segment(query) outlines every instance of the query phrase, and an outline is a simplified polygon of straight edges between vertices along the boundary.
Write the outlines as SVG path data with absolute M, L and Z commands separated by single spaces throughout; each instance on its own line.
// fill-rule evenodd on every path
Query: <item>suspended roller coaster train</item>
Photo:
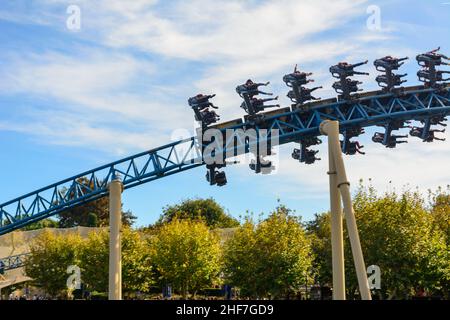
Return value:
M 226 162 L 209 164 L 203 152 L 212 141 L 204 141 L 202 134 L 209 129 L 216 129 L 223 133 L 223 144 L 218 147 L 225 158 L 230 152 L 234 155 L 251 152 L 247 142 L 227 139 L 226 130 L 266 130 L 270 134 L 258 138 L 270 141 L 272 132 L 276 132 L 279 144 L 299 143 L 300 147 L 293 150 L 292 157 L 302 163 L 311 164 L 318 160 L 317 151 L 311 148 L 323 142 L 318 137 L 322 135 L 319 126 L 324 120 L 338 120 L 340 127 L 342 152 L 348 155 L 363 154 L 362 145 L 355 139 L 363 133 L 365 127 L 380 126 L 383 130 L 374 134 L 372 141 L 393 149 L 399 144 L 406 143 L 407 134 L 394 134 L 398 130 L 408 128 L 410 136 L 419 138 L 426 142 L 441 140 L 436 134 L 444 132 L 445 122 L 450 112 L 450 78 L 444 78 L 450 72 L 437 68 L 450 65 L 448 57 L 440 53 L 438 49 L 416 56 L 420 69 L 417 73 L 421 86 L 402 87 L 406 74 L 394 74 L 409 58 L 396 58 L 389 56 L 374 61 L 374 65 L 379 74 L 375 79 L 380 87 L 380 91 L 362 92 L 361 82 L 351 77 L 369 74 L 354 70 L 369 61 L 353 64 L 342 62 L 330 67 L 330 72 L 336 80 L 332 86 L 338 94 L 338 98 L 322 99 L 313 96 L 313 92 L 323 87 L 305 87 L 314 80 L 308 78 L 313 74 L 299 71 L 296 65 L 293 72 L 284 76 L 283 80 L 290 90 L 287 95 L 292 102 L 291 106 L 282 108 L 276 103 L 278 97 L 260 98 L 260 95 L 273 96 L 259 89 L 270 83 L 257 83 L 249 79 L 235 90 L 243 100 L 241 107 L 246 113 L 245 117 L 219 124 L 220 117 L 213 109 L 219 109 L 210 101 L 215 95 L 199 94 L 189 99 L 188 103 L 195 113 L 195 119 L 201 123 L 199 135 L 163 146 L 90 170 L 11 200 L 0 205 L 0 235 L 4 234 L 57 214 L 63 211 L 98 199 L 108 194 L 108 184 L 114 177 L 121 176 L 124 189 L 130 188 L 206 164 L 208 171 L 206 177 L 211 185 L 223 186 L 227 183 L 226 174 L 218 169 L 226 166 Z M 271 171 L 272 164 L 263 158 L 271 153 L 270 149 L 255 155 L 255 160 L 248 166 L 257 173 Z M 415 121 L 421 125 L 413 126 L 411 121 Z

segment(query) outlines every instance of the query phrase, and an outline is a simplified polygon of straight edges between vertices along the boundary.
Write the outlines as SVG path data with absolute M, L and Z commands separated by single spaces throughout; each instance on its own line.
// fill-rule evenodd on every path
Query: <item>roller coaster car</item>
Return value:
M 270 84 L 270 82 L 262 83 L 255 83 L 250 79 L 248 79 L 245 84 L 240 85 L 236 87 L 236 91 L 239 95 L 240 96 L 245 99 L 245 94 L 246 96 L 247 94 L 250 99 L 259 94 L 270 95 L 274 95 L 271 93 L 267 93 L 259 90 L 260 85 L 261 86 L 266 86 Z
M 395 86 L 399 86 L 404 83 L 408 81 L 406 80 L 402 80 L 403 77 L 407 76 L 407 74 L 398 75 L 394 74 L 389 74 L 391 75 L 380 75 L 376 77 L 376 81 L 380 87 L 391 89 L 395 87 Z
M 303 86 L 310 82 L 312 82 L 315 80 L 308 80 L 307 77 L 313 74 L 311 73 L 307 73 L 298 71 L 296 65 L 293 73 L 284 76 L 283 80 L 289 88 L 293 88 L 288 92 L 287 97 L 294 103 L 293 107 L 297 107 L 302 105 L 306 102 L 312 100 L 320 100 L 320 98 L 317 98 L 311 95 L 312 92 L 319 89 L 323 87 L 307 88 Z
M 296 160 L 299 160 L 300 162 L 301 156 L 301 150 L 299 149 L 294 149 L 292 153 L 292 158 Z
M 208 109 L 210 108 L 219 109 L 215 106 L 208 100 L 216 96 L 214 95 L 207 95 L 199 94 L 194 97 L 188 98 L 188 103 L 194 111 L 195 115 L 195 120 L 202 122 L 202 126 L 207 126 L 211 124 L 216 123 L 220 118 L 215 111 Z
M 316 155 L 317 155 L 319 151 L 314 150 L 310 150 L 306 149 L 305 151 L 304 158 L 304 162 L 307 164 L 312 164 L 319 160 L 321 160 L 321 158 L 317 158 Z
M 296 103 L 300 103 L 297 98 L 294 91 L 292 90 L 288 92 L 287 96 L 292 102 Z
M 381 143 L 382 145 L 385 137 L 385 134 L 384 133 L 376 132 L 375 133 L 372 138 L 372 141 L 376 143 Z
M 270 161 L 265 161 L 263 157 L 261 156 L 256 159 L 257 160 L 252 160 L 250 164 L 249 163 L 249 168 L 256 173 L 260 173 L 267 174 L 271 172 L 273 168 L 272 166 L 272 162 Z
M 410 131 L 410 135 L 414 137 L 417 137 L 421 139 L 425 142 L 434 142 L 434 140 L 444 141 L 446 140 L 445 138 L 441 138 L 435 137 L 435 132 L 444 133 L 446 129 L 439 130 L 437 129 L 431 130 L 427 127 L 413 127 Z
M 220 187 L 225 185 L 227 184 L 227 180 L 225 172 L 221 171 L 216 171 L 215 174 L 215 179 L 216 185 Z
M 293 73 L 288 74 L 283 77 L 283 81 L 285 82 L 288 87 L 292 87 L 296 85 L 298 86 L 305 85 L 311 82 L 314 82 L 314 80 L 308 80 L 307 77 L 312 75 L 314 73 L 311 73 L 301 72 L 297 70 L 297 65 L 296 65 Z
M 292 154 L 292 158 L 301 162 L 303 162 L 307 164 L 312 164 L 316 162 L 314 161 L 320 160 L 322 159 L 315 156 L 320 151 L 310 150 L 305 147 L 302 144 L 301 149 L 294 149 Z
M 254 97 L 259 94 L 272 95 L 272 93 L 266 93 L 259 90 L 259 86 L 266 86 L 271 82 L 261 83 L 255 83 L 249 79 L 246 83 L 237 87 L 236 91 L 244 101 L 241 106 L 249 115 L 253 117 L 259 112 L 263 111 L 266 108 L 275 107 L 279 107 L 279 105 L 264 105 L 265 102 L 276 100 L 278 99 L 278 97 L 266 99 L 259 99 Z M 259 120 L 255 118 L 255 120 Z
M 419 65 L 424 68 L 417 73 L 420 82 L 424 82 L 426 87 L 430 87 L 442 89 L 446 88 L 447 84 L 441 82 L 449 81 L 450 78 L 444 79 L 442 75 L 449 72 L 445 71 L 436 70 L 436 66 L 445 65 L 450 65 L 450 63 L 442 61 L 445 60 L 450 60 L 447 56 L 437 53 L 441 49 L 439 48 L 423 54 L 419 54 L 416 58 Z
M 295 84 L 299 86 L 309 84 L 307 83 L 314 82 L 314 80 L 312 79 L 307 79 L 307 76 L 312 75 L 312 73 L 307 73 L 301 72 L 303 73 L 293 74 L 284 75 L 283 80 L 285 82 L 288 87 L 293 87 L 293 83 L 295 86 Z
M 199 112 L 200 118 L 196 113 L 195 117 L 196 121 L 201 121 L 204 125 L 208 126 L 209 125 L 217 122 L 220 120 L 220 116 L 219 116 L 214 112 L 216 111 L 209 111 L 209 109 L 205 109 L 206 110 L 202 111 Z
M 419 81 L 427 83 L 432 82 L 443 82 L 450 81 L 450 78 L 445 78 L 444 80 L 443 75 L 446 74 L 450 74 L 450 71 L 437 71 L 424 68 L 424 69 L 418 71 L 417 74 Z
M 274 98 L 260 99 L 253 98 L 251 101 L 252 104 L 254 108 L 255 111 L 256 109 L 256 112 L 260 112 L 265 110 L 267 108 L 280 107 L 280 105 L 279 104 L 273 105 L 265 105 L 266 102 L 272 101 L 276 101 L 278 100 L 278 96 Z
M 446 78 L 446 79 L 443 78 L 443 74 L 450 74 L 450 71 L 438 71 L 436 72 L 437 76 L 437 81 L 446 82 L 446 81 L 450 81 L 450 78 Z
M 202 110 L 206 108 L 211 107 L 215 109 L 219 108 L 215 106 L 208 100 L 215 97 L 215 94 L 211 95 L 207 95 L 199 94 L 194 97 L 189 98 L 188 101 L 189 106 L 190 106 L 194 109 Z
M 243 108 L 248 114 L 252 115 L 265 110 L 267 108 L 280 107 L 280 105 L 279 104 L 273 105 L 265 105 L 266 102 L 278 100 L 278 96 L 274 98 L 260 99 L 256 98 L 252 98 L 249 100 L 250 104 L 250 107 L 246 101 L 245 101 L 241 104 L 241 108 Z
M 340 141 L 341 145 L 342 152 L 347 155 L 354 155 L 357 153 L 364 155 L 366 154 L 360 150 L 365 147 L 362 145 L 357 141 L 351 141 L 348 139 L 347 139 L 343 141 Z
M 364 89 L 360 89 L 359 90 L 358 85 L 362 84 L 362 82 L 356 80 L 346 79 L 343 81 L 344 82 L 340 81 L 335 82 L 332 86 L 334 88 L 336 92 L 340 94 L 353 93 L 361 91 Z
M 365 147 L 361 145 L 358 141 L 351 141 L 351 139 L 365 133 L 364 129 L 360 127 L 355 127 L 357 128 L 351 128 L 347 129 L 343 132 L 344 140 L 340 141 L 341 145 L 342 152 L 345 154 L 349 155 L 353 155 L 357 153 L 364 155 L 365 153 L 361 151 L 360 150 Z
M 227 180 L 225 172 L 216 170 L 216 167 L 212 166 L 207 166 L 208 170 L 206 174 L 206 179 L 210 184 L 211 185 L 223 186 L 227 184 Z
M 429 52 L 417 55 L 416 58 L 417 61 L 420 66 L 429 68 L 441 65 L 450 65 L 449 63 L 442 61 L 445 60 L 450 60 L 447 56 L 443 55 L 444 54 L 436 53 L 440 50 L 440 46 L 438 48 Z
M 395 58 L 391 56 L 387 56 L 382 58 L 381 58 L 374 61 L 374 67 L 375 65 L 377 71 L 384 72 L 395 70 L 397 70 L 405 63 L 401 61 L 404 61 L 409 59 L 408 57 L 400 58 Z
M 287 95 L 287 97 L 289 97 L 291 101 L 298 104 L 302 104 L 308 101 L 313 100 L 321 100 L 321 98 L 317 98 L 311 95 L 312 92 L 322 88 L 324 87 L 320 86 L 319 87 L 309 88 L 300 87 L 299 94 L 299 96 L 297 97 L 294 90 L 289 91 Z
M 352 76 L 357 75 L 369 75 L 369 73 L 355 71 L 354 68 L 361 66 L 368 63 L 368 60 L 365 61 L 360 63 L 352 64 L 350 64 L 346 62 L 341 62 L 336 65 L 332 66 L 331 66 L 329 70 L 333 77 L 336 78 L 341 79 Z
M 383 133 L 377 132 L 376 131 L 372 139 L 373 142 L 382 144 L 386 146 L 386 148 L 395 148 L 397 144 L 406 143 L 409 141 L 399 140 L 398 139 L 402 138 L 406 138 L 409 136 L 405 135 L 390 135 L 392 134 L 387 135 Z

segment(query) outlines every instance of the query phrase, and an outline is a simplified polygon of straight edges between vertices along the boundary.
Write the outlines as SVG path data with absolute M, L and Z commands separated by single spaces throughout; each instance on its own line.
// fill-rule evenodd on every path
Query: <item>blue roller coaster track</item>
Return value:
M 431 86 L 425 82 L 424 86 L 405 87 L 400 90 L 384 90 L 361 93 L 356 95 L 296 104 L 289 107 L 266 112 L 251 113 L 243 118 L 208 126 L 219 130 L 225 135 L 226 129 L 254 129 L 257 133 L 262 129 L 268 130 L 276 129 L 279 145 L 293 142 L 302 143 L 321 135 L 319 128 L 321 122 L 325 120 L 337 120 L 340 124 L 340 131 L 344 136 L 343 149 L 345 153 L 345 140 L 360 135 L 362 128 L 376 126 L 384 127 L 385 131 L 378 140 L 374 136 L 373 141 L 381 143 L 387 147 L 394 147 L 398 136 L 394 136 L 394 144 L 389 142 L 392 131 L 404 128 L 404 124 L 412 120 L 423 122 L 429 132 L 431 125 L 441 124 L 450 113 L 450 84 L 443 84 L 439 86 Z M 108 194 L 108 184 L 114 176 L 120 175 L 125 189 L 130 188 L 194 168 L 205 165 L 206 159 L 202 152 L 211 142 L 206 142 L 197 136 L 175 142 L 110 163 L 74 176 L 6 202 L 0 205 L 0 236 L 77 206 L 102 198 Z M 224 154 L 232 149 L 235 155 L 249 152 L 247 141 L 226 140 L 221 147 Z M 429 137 L 419 130 L 419 134 L 410 133 L 430 143 Z M 259 139 L 269 139 L 274 138 L 268 135 Z
M 24 267 L 25 265 L 25 260 L 28 255 L 30 254 L 26 253 L 22 254 L 11 256 L 4 258 L 0 258 L 0 274 L 4 274 L 7 271 L 15 269 Z

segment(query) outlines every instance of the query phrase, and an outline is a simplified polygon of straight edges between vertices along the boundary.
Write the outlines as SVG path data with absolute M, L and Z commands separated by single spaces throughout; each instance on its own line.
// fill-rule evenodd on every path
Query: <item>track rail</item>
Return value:
M 110 163 L 63 180 L 4 203 L 0 204 L 0 235 L 4 234 L 57 214 L 63 211 L 98 199 L 108 194 L 108 184 L 114 175 L 119 174 L 126 189 L 204 165 L 205 161 L 201 150 L 211 142 L 199 141 L 198 137 L 191 138 L 175 142 Z M 444 89 L 427 89 L 422 86 L 408 87 L 400 94 L 386 94 L 381 91 L 368 92 L 351 101 L 339 101 L 332 99 L 306 104 L 299 109 L 290 107 L 260 114 L 260 120 L 255 122 L 247 117 L 212 126 L 224 132 L 228 129 L 255 129 L 257 132 L 262 129 L 278 129 L 279 144 L 299 142 L 301 138 L 312 136 L 320 136 L 319 125 L 324 120 L 339 120 L 341 132 L 353 127 L 368 127 L 387 124 L 391 120 L 422 120 L 434 115 L 445 116 L 450 115 L 450 84 Z M 230 139 L 221 146 L 224 153 L 233 149 L 238 153 L 249 152 L 247 147 L 242 149 L 244 143 Z M 270 135 L 261 139 L 271 139 Z
M 26 254 L 23 254 L 11 256 L 4 258 L 0 258 L 0 272 L 3 273 L 7 271 L 19 268 L 24 267 L 25 263 L 26 257 L 30 255 L 29 253 L 24 253 Z

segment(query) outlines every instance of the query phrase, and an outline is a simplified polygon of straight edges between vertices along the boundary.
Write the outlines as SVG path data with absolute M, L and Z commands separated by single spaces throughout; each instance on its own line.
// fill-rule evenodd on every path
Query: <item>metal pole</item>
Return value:
M 322 132 L 328 135 L 329 147 L 335 166 L 337 179 L 336 183 L 341 195 L 343 204 L 345 217 L 356 271 L 360 293 L 363 300 L 371 300 L 371 296 L 360 241 L 358 233 L 356 221 L 352 205 L 350 190 L 350 183 L 348 182 L 339 139 L 339 123 L 336 121 L 323 121 L 320 127 Z
M 120 179 L 114 175 L 112 180 L 109 185 L 109 205 L 110 221 L 109 266 L 109 300 L 121 300 L 122 298 L 121 262 L 121 239 L 120 235 L 121 225 L 121 209 L 122 205 L 121 196 L 123 189 L 123 185 Z
M 342 211 L 340 193 L 337 184 L 337 174 L 332 151 L 331 144 L 328 144 L 329 160 L 329 169 L 330 199 L 331 223 L 331 236 L 332 252 L 333 296 L 333 300 L 346 300 L 345 289 L 345 276 L 344 253 L 343 230 Z

